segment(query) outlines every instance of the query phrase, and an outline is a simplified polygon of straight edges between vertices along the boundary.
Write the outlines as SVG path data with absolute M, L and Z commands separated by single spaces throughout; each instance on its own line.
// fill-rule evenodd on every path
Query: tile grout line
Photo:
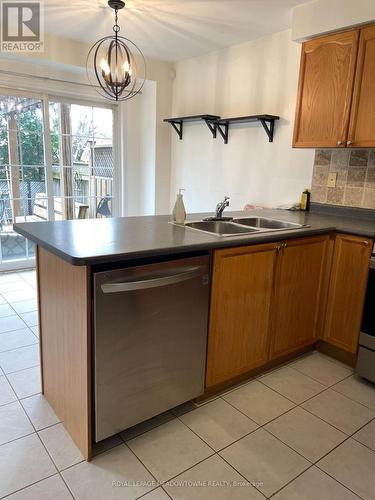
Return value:
M 18 331 L 21 331 L 27 328 L 27 329 L 31 329 L 31 326 L 29 326 L 25 324 L 26 325 L 25 327 L 13 329 L 1 332 L 0 331 L 0 336 L 4 334 L 11 333 Z M 11 316 L 13 316 L 17 315 L 19 318 L 18 312 Z M 0 319 L 4 319 L 5 318 L 0 318 Z M 38 325 L 34 325 L 32 326 L 36 326 Z
M 316 464 L 314 464 L 319 470 L 335 481 L 348 490 L 363 500 L 366 500 L 357 493 L 356 493 L 348 487 L 342 483 L 337 479 L 330 474 L 319 466 L 317 462 Z
M 175 419 L 178 420 L 194 434 L 198 437 L 198 439 L 208 446 L 212 450 L 212 454 L 201 460 L 165 481 L 171 481 L 200 464 L 214 456 L 217 456 L 222 459 L 234 470 L 247 482 L 249 482 L 235 467 L 227 462 L 224 458 L 220 456 L 219 452 L 220 450 L 217 451 L 210 445 L 200 436 L 192 429 L 180 419 L 178 415 L 174 414 L 174 419 L 169 420 L 172 421 Z M 128 445 L 126 441 L 123 440 L 124 444 L 132 451 L 135 456 L 150 473 L 151 473 L 142 461 Z M 130 439 L 129 441 L 147 433 L 163 425 L 168 422 L 162 422 L 161 424 L 135 437 Z M 250 434 L 258 429 L 255 429 L 248 434 Z M 193 411 L 199 408 L 193 408 L 192 412 Z M 247 417 L 250 421 L 249 417 Z M 241 438 L 246 436 L 242 436 Z
M 28 345 L 21 346 L 17 348 L 5 350 L 0 351 L 0 355 L 4 353 L 12 352 L 12 351 L 25 347 L 31 347 L 38 344 L 40 342 L 36 341 L 31 344 L 26 344 Z M 30 332 L 34 337 L 36 336 Z M 12 373 L 17 373 L 15 372 L 9 372 Z M 35 365 L 38 366 L 40 365 Z M 20 371 L 22 371 L 21 369 Z
M 6 375 L 12 375 L 18 373 L 20 373 L 26 370 L 30 370 L 30 369 L 39 367 L 42 365 L 38 364 L 37 365 L 33 365 L 29 367 L 14 371 L 6 373 Z M 32 345 L 27 347 L 31 347 L 37 345 L 36 342 L 35 344 L 30 344 Z M 1 364 L 0 366 L 1 368 Z M 5 375 L 5 372 L 4 373 Z
M 210 445 L 200 436 L 184 422 L 177 416 L 178 419 L 192 432 L 208 446 L 214 451 L 214 455 L 210 455 L 212 456 L 216 455 L 223 460 L 234 470 L 247 482 L 252 483 L 242 474 L 231 464 L 223 457 L 221 456 L 220 452 L 226 448 L 228 447 L 225 447 L 216 451 L 217 450 L 213 449 L 211 445 Z M 257 431 L 260 427 L 257 427 L 257 428 L 245 435 L 238 439 L 236 442 L 245 437 Z M 252 420 L 252 419 L 245 415 L 249 420 L 257 425 L 255 421 Z M 259 491 L 265 496 L 259 489 L 252 485 L 252 487 Z M 230 446 L 235 443 L 231 443 L 231 444 L 227 446 Z M 177 477 L 182 474 L 179 474 L 175 477 Z M 206 457 L 208 458 L 206 459 L 210 458 L 212 457 Z M 192 467 L 191 468 L 195 467 L 195 465 Z
M 317 379 L 311 376 L 304 373 L 297 368 L 293 368 L 293 366 L 291 366 L 289 367 L 296 371 L 297 371 L 303 375 L 310 378 L 315 381 L 329 388 L 334 386 L 352 376 L 354 372 L 352 372 L 348 375 L 344 377 L 340 380 L 339 381 L 329 385 L 328 386 Z
M 44 478 L 29 484 L 19 489 L 15 490 L 10 493 L 7 494 L 0 499 L 1 500 L 8 498 L 16 493 L 20 492 L 41 482 L 45 480 L 58 475 L 56 472 Z
M 52 456 L 39 435 L 37 431 L 36 430 L 36 434 L 40 442 L 51 461 L 61 479 L 67 488 L 74 500 L 75 498 L 75 497 L 70 489 L 68 485 L 65 481 L 64 478 L 61 473 L 62 471 L 59 470 Z
M 329 388 L 331 389 L 336 393 L 341 395 L 350 400 L 362 406 L 375 413 L 375 409 L 368 406 L 363 403 L 353 399 L 345 394 L 342 393 L 337 390 L 334 389 L 334 387 L 343 381 L 338 382 L 338 383 L 331 387 Z M 351 377 L 346 377 L 349 378 Z
M 307 408 L 305 408 L 302 406 L 299 407 L 304 410 L 313 416 L 319 419 L 325 423 L 329 425 L 335 429 L 350 437 L 352 436 L 352 434 L 346 434 L 348 433 L 339 428 L 335 425 L 329 422 L 323 418 L 315 414 Z M 362 426 L 357 429 L 359 430 L 354 431 L 353 435 L 358 431 L 362 429 L 364 426 L 368 425 L 371 421 L 375 419 L 375 413 L 374 416 Z M 349 400 L 352 401 L 354 400 Z
M 348 376 L 330 386 L 325 386 L 325 388 L 314 395 L 308 398 L 300 403 L 296 403 L 286 396 L 274 389 L 268 386 L 260 380 L 256 379 L 267 387 L 296 405 L 296 406 L 300 406 L 305 403 L 327 391 L 328 390 L 332 390 L 337 393 L 343 396 L 347 399 L 364 407 L 373 412 L 375 412 L 374 409 L 358 401 L 353 399 L 346 395 L 332 388 L 344 381 L 354 376 L 353 374 Z M 307 375 L 302 374 L 306 377 L 309 378 L 312 378 Z M 316 379 L 311 379 L 314 380 Z
M 36 432 L 38 433 L 45 430 L 46 429 L 50 429 L 50 428 L 59 424 L 63 424 L 64 423 L 60 421 L 55 423 L 39 429 L 36 428 L 34 424 L 32 424 L 34 427 Z M 26 399 L 30 398 L 28 397 L 22 399 L 18 399 L 19 402 L 23 408 L 26 413 L 28 413 L 27 412 L 22 402 L 23 401 Z M 40 393 L 35 394 L 38 395 L 42 393 Z M 35 395 L 31 396 L 29 397 L 34 397 Z
M 25 414 L 33 428 L 35 433 L 46 453 L 50 459 L 58 474 L 68 489 L 68 490 L 74 499 L 75 498 L 72 493 L 70 489 L 66 483 L 61 473 L 58 468 L 58 467 L 49 451 L 45 445 L 31 419 L 23 406 L 22 402 L 18 398 L 18 401 Z
M 16 394 L 17 398 L 17 401 L 21 407 L 26 417 L 29 421 L 31 425 L 34 430 L 34 432 L 11 441 L 12 442 L 19 440 L 25 437 L 30 436 L 35 434 L 37 438 L 41 444 L 56 470 L 56 472 L 50 476 L 48 476 L 28 485 L 23 488 L 14 491 L 10 493 L 10 495 L 27 488 L 44 480 L 57 474 L 60 476 L 64 483 L 66 483 L 65 482 L 62 477 L 58 468 L 49 452 L 40 437 L 36 428 L 31 420 L 31 419 L 25 410 L 20 400 Z M 8 381 L 10 384 L 9 380 Z M 69 491 L 70 493 L 70 488 Z

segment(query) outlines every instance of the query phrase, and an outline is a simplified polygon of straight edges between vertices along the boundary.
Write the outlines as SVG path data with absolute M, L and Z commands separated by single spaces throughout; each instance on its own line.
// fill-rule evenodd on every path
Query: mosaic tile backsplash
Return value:
M 326 149 L 322 150 L 316 150 L 315 157 L 311 193 L 311 200 L 317 203 L 375 209 L 375 149 Z M 327 187 L 328 176 L 330 172 L 337 172 L 337 177 L 336 188 Z

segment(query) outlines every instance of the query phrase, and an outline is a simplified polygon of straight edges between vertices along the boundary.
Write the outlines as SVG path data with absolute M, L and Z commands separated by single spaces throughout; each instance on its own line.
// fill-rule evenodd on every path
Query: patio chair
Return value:
M 107 195 L 101 199 L 98 204 L 96 212 L 96 216 L 100 215 L 102 217 L 111 217 L 111 212 L 109 207 L 109 203 L 111 199 L 112 198 L 108 195 Z

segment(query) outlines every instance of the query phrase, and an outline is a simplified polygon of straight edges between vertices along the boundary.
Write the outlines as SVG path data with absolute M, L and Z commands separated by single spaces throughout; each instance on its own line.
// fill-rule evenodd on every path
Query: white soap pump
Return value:
M 186 217 L 186 212 L 184 204 L 182 191 L 184 191 L 184 189 L 180 188 L 178 193 L 177 196 L 173 211 L 173 220 L 178 224 L 184 224 Z

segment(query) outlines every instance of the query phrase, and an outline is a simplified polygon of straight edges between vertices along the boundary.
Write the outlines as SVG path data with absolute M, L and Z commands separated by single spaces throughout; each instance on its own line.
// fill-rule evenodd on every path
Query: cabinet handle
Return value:
M 277 257 L 278 256 L 282 247 L 280 243 L 277 243 L 275 247 L 276 253 Z
M 363 243 L 365 247 L 369 246 L 369 241 L 365 240 L 364 242 L 363 240 Z
M 349 146 L 353 144 L 352 141 L 348 140 L 350 141 L 347 141 L 347 146 Z
M 343 144 L 343 141 L 339 140 L 338 139 L 337 144 L 339 146 Z

